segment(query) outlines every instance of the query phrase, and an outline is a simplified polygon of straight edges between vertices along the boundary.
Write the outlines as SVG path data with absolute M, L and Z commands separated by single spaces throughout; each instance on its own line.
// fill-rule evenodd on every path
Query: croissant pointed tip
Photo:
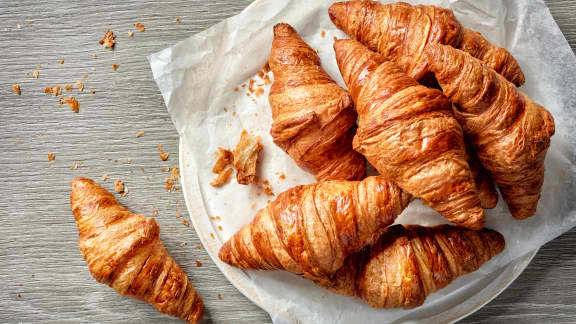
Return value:
M 344 16 L 344 13 L 346 9 L 346 3 L 344 2 L 337 2 L 333 4 L 332 4 L 328 10 L 328 13 L 331 20 L 336 26 L 340 28 L 340 22 L 339 18 Z
M 297 33 L 295 29 L 290 25 L 286 23 L 279 23 L 274 26 L 273 31 L 274 29 L 274 36 L 288 36 Z

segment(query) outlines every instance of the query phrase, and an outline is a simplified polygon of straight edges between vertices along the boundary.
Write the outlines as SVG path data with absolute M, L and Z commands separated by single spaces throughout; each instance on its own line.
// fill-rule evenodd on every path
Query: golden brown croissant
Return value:
M 370 50 L 355 40 L 337 40 L 334 44 L 338 66 L 354 100 L 359 117 L 358 130 L 353 142 L 354 149 L 363 154 L 378 171 L 397 183 L 402 189 L 414 196 L 420 198 L 452 222 L 473 229 L 481 229 L 485 221 L 484 214 L 466 158 L 462 129 L 452 114 L 450 102 L 439 90 L 427 88 L 405 74 L 395 63 L 386 60 L 380 55 Z
M 481 164 L 476 154 L 468 144 L 466 147 L 467 161 L 469 165 L 476 185 L 476 189 L 482 208 L 486 209 L 490 209 L 494 208 L 497 204 L 498 200 L 498 194 L 496 190 L 495 186 L 488 172 Z
M 413 308 L 423 304 L 427 296 L 436 291 L 443 288 L 459 276 L 475 271 L 484 263 L 502 251 L 506 245 L 502 235 L 495 231 L 487 229 L 476 231 L 446 225 L 428 228 L 427 227 L 394 225 L 388 228 L 376 243 L 362 251 L 349 257 L 342 268 L 332 277 L 331 281 L 324 281 L 317 284 L 340 294 L 361 298 L 371 306 L 377 308 Z
M 314 174 L 317 180 L 361 180 L 365 175 L 365 162 L 362 156 L 353 150 L 351 145 L 356 121 L 356 115 L 352 101 L 346 91 L 336 84 L 321 67 L 320 59 L 315 51 L 305 43 L 290 25 L 281 23 L 274 26 L 274 37 L 269 62 L 274 78 L 269 97 L 274 122 L 270 132 L 276 144 L 289 154 L 300 167 Z
M 445 93 L 456 105 L 455 114 L 484 167 L 491 173 L 492 178 L 499 188 L 513 216 L 519 219 L 531 217 L 536 210 L 544 177 L 544 159 L 555 129 L 553 117 L 546 109 L 535 103 L 526 95 L 517 89 L 514 85 L 479 61 L 468 54 L 448 46 L 438 45 L 431 45 L 425 50 L 432 70 Z
M 415 6 L 402 2 L 393 3 L 384 5 L 373 1 L 347 1 L 333 4 L 329 10 L 330 17 L 336 26 L 344 31 L 351 37 L 361 42 L 373 50 L 396 62 L 408 74 L 418 80 L 424 77 L 428 71 L 426 61 L 423 57 L 423 50 L 427 44 L 442 44 L 461 49 L 480 59 L 509 80 L 519 86 L 525 82 L 525 77 L 517 62 L 509 52 L 502 48 L 493 45 L 483 38 L 481 34 L 464 28 L 456 18 L 451 10 L 430 6 L 419 5 Z
M 100 283 L 104 283 L 113 288 L 120 294 L 150 303 L 160 312 L 180 318 L 191 323 L 196 323 L 201 320 L 203 313 L 203 302 L 186 275 L 165 248 L 159 237 L 159 228 L 154 219 L 130 212 L 120 205 L 113 195 L 90 179 L 84 178 L 77 178 L 72 181 L 71 205 L 79 232 L 79 247 L 93 277 Z
M 243 227 L 221 247 L 219 254 L 221 260 L 233 266 L 245 269 L 282 269 L 314 279 L 320 280 L 336 272 L 342 265 L 347 256 L 374 242 L 385 228 L 390 225 L 408 204 L 412 198 L 407 194 L 402 192 L 397 186 L 381 177 L 369 177 L 361 181 L 328 181 L 294 187 L 279 195 L 277 199 L 258 212 L 253 221 Z

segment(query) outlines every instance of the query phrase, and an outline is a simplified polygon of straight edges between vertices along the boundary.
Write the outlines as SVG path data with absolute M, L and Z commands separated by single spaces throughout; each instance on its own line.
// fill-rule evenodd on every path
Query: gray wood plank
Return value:
M 120 296 L 92 279 L 77 247 L 77 231 L 68 205 L 69 181 L 77 175 L 100 179 L 104 173 L 111 177 L 103 184 L 110 190 L 114 179 L 124 180 L 130 193 L 121 202 L 132 210 L 149 215 L 156 208 L 159 212 L 157 220 L 163 230 L 161 236 L 167 247 L 189 275 L 205 301 L 208 323 L 270 323 L 268 315 L 241 295 L 221 274 L 202 248 L 195 248 L 199 241 L 193 229 L 183 225 L 178 213 L 186 213 L 181 192 L 165 192 L 163 179 L 168 175 L 159 168 L 178 164 L 177 135 L 169 119 L 151 75 L 146 56 L 241 11 L 250 1 L 211 0 L 121 1 L 104 0 L 96 2 L 62 1 L 5 0 L 0 3 L 0 136 L 0 198 L 0 285 L 0 322 L 175 322 L 179 321 L 157 313 L 152 307 Z M 572 275 L 576 269 L 576 231 L 574 230 L 545 246 L 525 272 L 499 297 L 463 322 L 476 323 L 524 322 L 539 323 L 545 320 L 556 322 L 574 322 L 576 281 Z M 576 46 L 576 2 L 564 0 L 546 1 L 572 47 Z M 59 107 L 57 98 L 42 93 L 45 86 L 73 84 L 77 80 L 84 80 L 84 92 L 72 91 L 80 103 L 80 114 L 75 114 L 65 106 Z M 115 52 L 106 51 L 97 43 L 108 27 L 116 32 L 118 43 Z M 157 147 L 161 143 L 171 159 L 163 163 L 159 158 Z M 145 33 L 136 32 L 133 26 L 137 21 L 146 25 Z M 20 84 L 23 94 L 19 97 L 11 91 L 14 83 Z M 56 153 L 55 163 L 49 163 L 46 156 L 50 152 Z M 78 170 L 70 170 L 73 162 L 84 161 Z M 26 74 L 39 70 L 39 79 Z M 134 137 L 139 130 L 146 131 L 141 138 Z M 127 36 L 130 30 L 135 31 L 133 39 Z M 117 71 L 112 70 L 112 64 L 120 64 Z M 202 261 L 202 267 L 196 267 L 195 260 Z M 125 163 L 127 157 L 132 158 L 131 164 Z

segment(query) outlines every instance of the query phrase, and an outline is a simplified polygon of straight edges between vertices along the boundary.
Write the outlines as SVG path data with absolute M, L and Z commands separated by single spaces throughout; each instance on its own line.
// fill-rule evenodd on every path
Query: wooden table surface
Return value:
M 0 219 L 0 322 L 51 322 L 55 323 L 100 322 L 181 322 L 158 313 L 149 305 L 121 297 L 108 287 L 97 283 L 90 275 L 77 247 L 77 231 L 69 206 L 69 181 L 76 176 L 93 177 L 111 191 L 116 178 L 125 182 L 129 194 L 120 201 L 131 210 L 149 215 L 158 210 L 156 218 L 162 229 L 161 238 L 194 283 L 206 304 L 206 323 L 269 323 L 268 315 L 240 294 L 224 277 L 209 259 L 193 229 L 181 223 L 187 217 L 181 191 L 165 192 L 164 180 L 169 174 L 164 170 L 178 164 L 178 140 L 150 71 L 147 56 L 241 11 L 250 1 L 215 0 L 119 1 L 3 0 L 0 4 Z M 543 247 L 525 272 L 502 294 L 482 309 L 463 321 L 467 323 L 506 323 L 576 322 L 576 230 L 572 230 Z M 576 1 L 548 0 L 547 4 L 574 50 L 576 44 Z M 57 97 L 44 94 L 44 87 L 61 85 L 64 97 L 72 95 L 80 102 L 80 113 L 73 113 L 64 103 L 60 108 Z M 118 35 L 115 51 L 104 50 L 98 41 L 109 27 Z M 66 91 L 64 86 L 83 81 L 84 90 Z M 157 150 L 159 144 L 170 154 L 168 161 L 161 161 Z M 146 32 L 139 32 L 133 25 L 138 22 L 145 24 Z M 12 91 L 13 84 L 20 84 L 21 96 Z M 52 151 L 56 159 L 51 164 L 46 156 Z M 72 166 L 79 161 L 83 163 L 72 171 Z M 145 131 L 140 138 L 135 137 L 139 131 Z M 108 181 L 101 181 L 104 174 L 109 176 Z

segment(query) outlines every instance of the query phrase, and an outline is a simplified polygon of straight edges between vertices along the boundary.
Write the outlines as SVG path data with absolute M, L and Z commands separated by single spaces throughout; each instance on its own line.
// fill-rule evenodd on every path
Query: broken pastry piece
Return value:
M 253 183 L 256 174 L 256 170 L 259 152 L 263 149 L 262 148 L 259 137 L 250 135 L 246 130 L 243 130 L 239 141 L 233 153 L 233 162 L 236 173 L 237 180 L 239 184 L 247 185 Z
M 230 150 L 219 147 L 217 153 L 216 151 L 215 156 L 217 159 L 212 171 L 213 173 L 218 174 L 222 172 L 225 168 L 227 166 L 233 163 L 233 154 Z
M 220 187 L 224 185 L 225 184 L 229 183 L 230 177 L 233 171 L 233 168 L 228 168 L 224 170 L 222 170 L 219 172 L 217 177 L 211 182 L 210 183 L 211 186 L 216 187 Z
M 159 311 L 168 315 L 178 317 L 190 323 L 196 323 L 201 320 L 203 312 L 203 303 L 187 276 L 166 249 L 159 237 L 160 228 L 154 219 L 130 212 L 120 205 L 113 195 L 90 179 L 84 178 L 77 178 L 72 181 L 70 202 L 79 232 L 79 247 L 92 275 L 98 282 L 106 284 L 120 294 L 150 303 Z
M 111 30 L 107 30 L 103 38 L 99 42 L 99 44 L 103 45 L 104 47 L 110 50 L 113 50 L 115 46 L 116 41 L 115 40 L 116 36 L 114 34 Z

